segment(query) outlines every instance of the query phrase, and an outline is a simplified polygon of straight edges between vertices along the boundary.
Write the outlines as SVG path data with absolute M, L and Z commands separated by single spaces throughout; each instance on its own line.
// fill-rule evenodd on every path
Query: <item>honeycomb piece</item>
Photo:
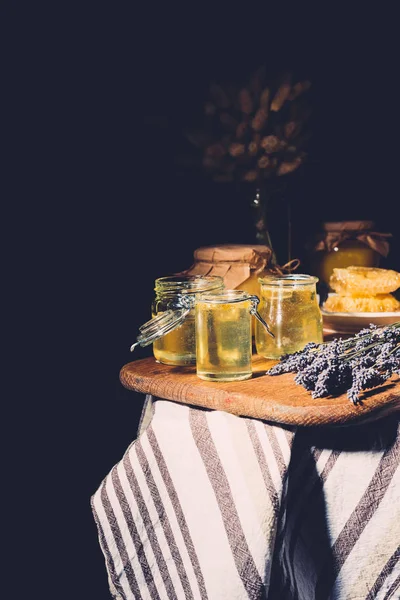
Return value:
M 400 303 L 392 294 L 382 294 L 368 297 L 364 296 L 352 296 L 332 295 L 328 297 L 324 304 L 323 309 L 330 312 L 344 312 L 348 313 L 371 312 L 393 312 L 400 311 Z
M 393 270 L 389 270 L 376 268 L 351 266 L 347 268 L 334 268 L 333 273 L 330 279 L 330 287 L 338 293 L 342 295 L 351 296 L 374 296 L 378 294 L 388 294 L 400 287 L 400 273 Z

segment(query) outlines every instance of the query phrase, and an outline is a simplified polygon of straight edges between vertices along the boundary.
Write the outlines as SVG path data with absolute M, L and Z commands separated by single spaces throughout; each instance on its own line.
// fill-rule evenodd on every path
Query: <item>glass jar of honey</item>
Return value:
M 266 277 L 260 279 L 261 291 L 260 314 L 269 325 L 274 334 L 274 338 L 266 334 L 265 328 L 256 323 L 256 345 L 257 353 L 269 359 L 277 359 L 284 354 L 292 353 L 303 349 L 306 344 L 310 342 L 322 343 L 323 339 L 322 317 L 318 304 L 316 290 L 317 277 L 301 274 Z
M 195 311 L 197 362 L 197 374 L 201 379 L 216 381 L 236 381 L 248 379 L 252 376 L 252 349 L 251 318 L 253 314 L 268 331 L 268 326 L 257 313 L 258 297 L 241 290 L 225 290 L 218 292 L 204 293 L 197 296 Z
M 153 343 L 153 349 L 154 357 L 161 363 L 172 365 L 194 365 L 196 361 L 196 350 L 194 308 L 196 297 L 199 293 L 222 290 L 224 286 L 223 279 L 217 276 L 202 276 L 198 275 L 186 276 L 179 276 L 159 277 L 155 282 L 155 298 L 152 304 L 152 319 L 139 328 L 140 333 L 135 344 L 132 345 L 131 350 L 137 345 L 145 346 Z
M 345 268 L 349 266 L 379 267 L 381 256 L 387 256 L 389 249 L 388 239 L 392 234 L 375 232 L 373 221 L 344 221 L 342 222 L 325 222 L 322 226 L 322 232 L 318 234 L 311 262 L 312 272 L 317 275 L 321 283 L 329 290 L 329 281 L 334 268 Z

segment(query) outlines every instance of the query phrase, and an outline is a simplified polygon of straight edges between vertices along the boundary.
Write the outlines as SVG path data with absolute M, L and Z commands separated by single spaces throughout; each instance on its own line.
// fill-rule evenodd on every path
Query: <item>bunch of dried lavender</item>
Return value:
M 205 104 L 201 127 L 187 132 L 188 140 L 203 152 L 202 164 L 215 181 L 238 181 L 259 182 L 263 180 L 286 175 L 298 169 L 307 158 L 307 147 L 311 134 L 309 123 L 311 112 L 311 102 L 307 93 L 312 83 L 308 80 L 298 81 L 291 72 L 282 73 L 277 80 L 268 80 L 266 66 L 262 66 L 250 76 L 250 79 L 241 86 L 234 83 L 224 85 L 215 83 L 210 86 L 209 99 Z
M 379 328 L 374 325 L 362 330 L 354 336 L 345 340 L 340 339 L 321 344 L 309 343 L 302 351 L 282 356 L 279 363 L 266 372 L 269 376 L 292 372 L 296 373 L 295 381 L 306 389 L 312 392 L 312 398 L 318 398 L 336 395 L 346 392 L 349 398 L 354 404 L 360 403 L 360 392 L 382 384 L 395 374 L 400 375 L 400 321 L 391 325 Z

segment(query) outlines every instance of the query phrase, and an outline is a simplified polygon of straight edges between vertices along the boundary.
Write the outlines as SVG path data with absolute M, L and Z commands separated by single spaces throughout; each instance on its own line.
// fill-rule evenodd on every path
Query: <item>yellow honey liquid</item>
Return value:
M 296 290 L 263 288 L 259 312 L 269 326 L 275 337 L 273 338 L 267 334 L 263 326 L 257 321 L 256 326 L 256 352 L 266 358 L 277 359 L 284 354 L 302 350 L 308 342 L 322 343 L 323 339 L 322 317 L 317 302 L 315 291 L 308 289 L 300 289 Z
M 172 365 L 194 365 L 196 362 L 196 346 L 195 329 L 194 310 L 186 318 L 182 325 L 176 329 L 172 331 L 153 343 L 153 353 L 156 359 L 162 363 Z M 157 315 L 153 314 L 153 318 Z
M 252 353 L 251 344 L 251 329 L 250 300 L 234 303 L 224 303 L 198 302 L 196 306 L 196 337 L 197 359 L 197 374 L 201 379 L 219 381 L 233 381 L 249 379 L 252 375 L 251 357 Z

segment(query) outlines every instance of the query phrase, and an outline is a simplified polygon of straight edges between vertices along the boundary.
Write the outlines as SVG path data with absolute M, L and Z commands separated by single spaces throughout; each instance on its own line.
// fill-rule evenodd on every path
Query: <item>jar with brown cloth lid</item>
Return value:
M 210 275 L 219 276 L 223 278 L 226 289 L 239 289 L 255 295 L 259 295 L 260 289 L 258 281 L 259 277 L 263 276 L 268 268 L 272 254 L 271 248 L 265 245 L 256 245 L 224 244 L 224 245 L 201 247 L 195 250 L 194 255 L 194 263 L 190 268 L 182 273 L 185 275 Z
M 327 287 L 334 268 L 345 268 L 351 266 L 378 267 L 382 256 L 387 257 L 389 250 L 388 238 L 392 235 L 388 233 L 374 232 L 375 223 L 371 221 L 343 221 L 341 222 L 326 222 L 322 224 L 323 231 L 318 235 L 313 248 L 312 270 Z

